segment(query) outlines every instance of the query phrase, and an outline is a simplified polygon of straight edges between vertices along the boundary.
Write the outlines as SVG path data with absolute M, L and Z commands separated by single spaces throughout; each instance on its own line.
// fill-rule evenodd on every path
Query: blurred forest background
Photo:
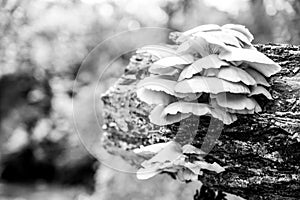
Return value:
M 96 72 L 103 69 L 103 64 L 112 59 L 113 49 L 107 46 L 105 50 L 98 52 L 98 59 L 94 59 L 73 91 L 73 83 L 83 60 L 98 43 L 119 32 L 147 27 L 161 27 L 179 31 L 183 31 L 199 25 L 213 23 L 221 25 L 228 23 L 243 24 L 255 35 L 255 43 L 279 43 L 300 44 L 300 1 L 294 0 L 155 0 L 148 1 L 134 0 L 6 0 L 0 0 L 0 140 L 0 200 L 15 199 L 43 199 L 47 200 L 72 199 L 120 199 L 125 200 L 142 199 L 182 199 L 194 193 L 195 187 L 191 192 L 187 189 L 188 185 L 180 185 L 167 177 L 161 176 L 145 182 L 138 182 L 132 174 L 120 173 L 103 166 L 87 152 L 79 140 L 74 127 L 72 115 L 72 98 L 82 111 L 82 126 L 92 129 L 99 124 L 91 122 L 90 112 L 87 102 L 93 92 L 91 88 L 97 81 Z M 112 72 L 106 74 L 101 83 L 103 87 L 99 94 L 109 87 L 122 73 L 130 57 L 124 56 L 115 62 Z M 120 160 L 115 160 L 126 167 Z

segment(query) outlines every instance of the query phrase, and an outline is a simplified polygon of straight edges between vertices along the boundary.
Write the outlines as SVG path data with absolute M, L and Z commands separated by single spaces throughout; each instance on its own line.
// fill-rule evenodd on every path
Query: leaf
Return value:
M 201 77 L 197 76 L 187 80 L 184 80 L 176 84 L 175 89 L 176 92 L 185 93 L 191 93 L 202 92 L 215 94 L 223 92 L 238 93 L 250 93 L 250 91 L 244 84 L 240 83 L 235 83 L 224 80 L 214 77 Z
M 183 70 L 180 75 L 178 79 L 178 81 L 180 81 L 184 79 L 190 78 L 195 74 L 202 72 L 203 69 L 215 68 L 219 68 L 222 66 L 227 66 L 229 65 L 227 62 L 220 60 L 216 54 L 212 54 L 207 56 L 206 56 L 197 60 L 192 64 L 185 68 Z
M 211 98 L 216 99 L 217 104 L 222 107 L 224 108 L 228 108 L 236 110 L 242 110 L 246 109 L 250 110 L 261 111 L 261 109 L 259 105 L 256 101 L 255 99 L 247 97 L 247 96 L 240 94 L 222 93 L 215 95 L 211 94 Z
M 242 61 L 246 62 L 250 66 L 260 72 L 264 75 L 268 77 L 277 73 L 281 70 L 281 67 L 276 63 L 263 54 L 255 50 L 247 49 L 236 48 L 232 47 L 227 47 L 231 50 L 226 52 L 222 52 L 219 54 L 219 58 L 228 61 Z
M 189 117 L 192 114 L 183 114 L 179 113 L 175 115 L 167 115 L 163 112 L 165 107 L 166 106 L 161 105 L 157 105 L 151 112 L 149 118 L 151 123 L 161 126 L 171 124 L 178 122 L 179 122 L 184 119 Z
M 249 41 L 250 41 L 251 43 L 254 38 L 252 34 L 250 32 L 245 26 L 236 24 L 225 24 L 227 25 L 223 25 L 222 28 L 224 28 L 234 30 L 239 32 L 246 36 Z
M 144 53 L 146 52 L 159 58 L 169 57 L 172 56 L 177 55 L 177 53 L 174 47 L 165 45 L 147 45 L 137 50 L 136 53 Z
M 251 68 L 247 67 L 248 68 L 243 69 L 248 73 L 254 78 L 257 83 L 257 84 L 262 85 L 269 87 L 270 85 L 267 81 L 262 74 L 255 70 Z
M 256 85 L 256 82 L 254 78 L 245 71 L 244 70 L 237 67 L 231 66 L 227 66 L 229 67 L 222 67 L 218 73 L 216 77 L 229 81 L 234 82 L 242 82 L 246 84 L 247 85 Z
M 273 100 L 272 96 L 271 95 L 264 87 L 260 86 L 254 86 L 253 88 L 252 86 L 251 92 L 248 96 L 258 95 L 262 94 L 263 95 L 267 98 L 271 100 Z

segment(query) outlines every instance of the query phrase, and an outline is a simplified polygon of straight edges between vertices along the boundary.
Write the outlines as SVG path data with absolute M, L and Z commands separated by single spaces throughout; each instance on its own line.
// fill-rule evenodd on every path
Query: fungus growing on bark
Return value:
M 264 77 L 269 77 L 282 70 L 279 65 L 255 49 L 251 43 L 253 36 L 248 29 L 241 25 L 228 24 L 221 26 L 211 24 L 197 27 L 179 34 L 174 39 L 176 45 L 170 46 L 151 45 L 141 48 L 138 52 L 146 52 L 153 55 L 157 60 L 147 69 L 150 75 L 139 82 L 137 86 L 137 97 L 147 103 L 156 105 L 149 116 L 150 122 L 159 126 L 173 124 L 193 115 L 200 116 L 206 115 L 217 119 L 226 124 L 230 124 L 237 120 L 237 114 L 254 114 L 262 111 L 259 101 L 255 99 L 255 95 L 264 95 L 268 100 L 272 100 L 272 96 L 265 87 L 271 86 Z M 206 153 L 191 145 L 181 147 L 178 143 L 172 141 L 165 144 L 153 145 L 146 147 L 142 150 L 136 149 L 135 152 L 140 153 L 147 151 L 156 155 L 151 159 L 142 163 L 142 168 L 138 171 L 137 178 L 146 179 L 162 172 L 171 172 L 181 181 L 195 180 L 202 172 L 202 168 L 220 173 L 225 169 L 216 163 L 208 163 L 202 158 Z M 190 155 L 196 155 L 196 159 L 190 160 Z
M 185 32 L 181 33 L 175 41 L 177 45 L 170 46 L 150 45 L 142 48 L 137 52 L 146 52 L 151 53 L 158 58 L 148 69 L 150 76 L 140 81 L 137 87 L 137 95 L 143 101 L 149 104 L 154 104 L 158 105 L 151 114 L 150 121 L 158 125 L 167 125 L 178 121 L 191 115 L 208 115 L 220 119 L 226 124 L 231 123 L 236 119 L 233 113 L 244 114 L 251 114 L 262 111 L 258 103 L 253 97 L 256 95 L 263 95 L 271 101 L 273 96 L 263 87 L 269 85 L 265 78 L 271 76 L 280 71 L 280 66 L 269 58 L 252 47 L 253 36 L 248 29 L 241 25 L 228 24 L 223 26 L 210 24 L 197 27 Z M 205 105 L 195 103 L 202 93 L 206 93 L 211 94 L 209 99 Z M 214 113 L 216 109 L 230 114 L 230 120 L 224 115 L 221 117 Z M 176 113 L 170 112 L 176 109 Z

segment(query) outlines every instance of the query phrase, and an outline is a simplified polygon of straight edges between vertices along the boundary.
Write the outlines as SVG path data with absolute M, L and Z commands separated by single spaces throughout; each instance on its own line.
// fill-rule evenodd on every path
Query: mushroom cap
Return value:
M 250 32 L 245 26 L 236 24 L 225 24 L 227 25 L 223 25 L 222 28 L 224 28 L 234 30 L 239 32 L 246 36 L 250 43 L 251 42 L 252 42 L 254 38 L 253 36 Z
M 250 75 L 244 70 L 237 67 L 231 66 L 226 66 L 228 67 L 223 67 L 221 68 L 216 76 L 217 77 L 228 81 L 235 82 L 242 82 L 246 84 L 247 85 L 255 85 L 257 84 L 254 78 Z
M 189 38 L 178 47 L 177 52 L 180 53 L 193 53 L 197 52 L 198 53 L 203 57 L 207 56 L 211 54 L 218 54 L 221 52 L 226 51 L 224 52 L 229 51 L 227 47 L 228 47 L 225 43 L 209 34 L 209 32 L 198 32 L 197 36 Z
M 192 36 L 191 35 L 196 33 L 198 32 L 215 31 L 221 30 L 221 27 L 219 25 L 213 24 L 209 24 L 205 25 L 202 25 L 189 30 L 182 33 L 181 36 L 178 37 L 176 41 L 177 43 L 181 43 L 187 40 L 188 36 Z
M 219 31 L 212 31 L 207 33 L 199 32 L 194 34 L 195 37 L 203 37 L 207 39 L 207 38 L 208 33 L 209 35 L 210 36 L 228 45 L 231 45 L 237 47 L 241 47 L 240 41 L 233 35 L 221 30 L 217 30 Z M 211 41 L 209 42 L 213 41 L 209 38 L 210 40 L 207 42 Z
M 176 102 L 172 103 L 165 107 L 164 111 L 165 115 L 175 115 L 179 113 L 186 114 L 193 114 L 197 116 L 209 115 L 222 121 L 226 124 L 230 124 L 236 120 L 235 116 L 228 113 L 223 109 L 214 108 L 208 105 L 208 104 L 201 103 L 197 103 L 178 101 L 180 102 Z
M 151 112 L 149 116 L 149 119 L 151 123 L 161 126 L 171 124 L 178 122 L 179 122 L 184 119 L 192 115 L 189 113 L 186 114 L 178 113 L 174 115 L 168 115 L 164 112 L 165 106 L 163 105 L 157 105 Z
M 149 69 L 151 70 L 159 68 L 165 68 L 172 67 L 178 65 L 184 65 L 191 64 L 194 60 L 193 56 L 189 54 L 185 54 L 187 55 L 180 55 L 174 56 L 174 55 L 169 57 L 165 57 L 155 62 L 151 65 Z
M 272 95 L 268 92 L 270 91 L 268 91 L 262 86 L 254 86 L 251 88 L 251 92 L 248 96 L 258 95 L 262 94 L 263 95 L 270 100 L 273 100 Z
M 230 65 L 226 62 L 218 58 L 218 56 L 219 55 L 213 54 L 206 56 L 197 60 L 193 63 L 185 68 L 183 70 L 180 75 L 178 79 L 178 81 L 180 81 L 184 79 L 190 78 L 195 74 L 202 72 L 203 69 L 214 68 L 219 68 L 222 66 L 226 66 Z
M 219 54 L 219 58 L 228 61 L 243 61 L 247 63 L 251 67 L 262 73 L 264 75 L 268 77 L 272 75 L 273 75 L 281 70 L 281 68 L 279 65 L 263 54 L 255 50 L 249 49 L 245 49 L 232 47 L 228 47 L 229 51 L 224 52 L 224 51 Z
M 270 87 L 270 85 L 261 73 L 251 68 L 248 67 L 244 69 L 245 71 L 253 77 L 258 85 L 262 85 L 265 86 Z
M 147 45 L 143 47 L 138 49 L 136 52 L 137 53 L 144 53 L 146 52 L 150 54 L 155 56 L 160 59 L 165 57 L 169 57 L 172 56 L 177 55 L 177 53 L 174 47 L 170 45 Z
M 224 108 L 227 108 L 235 110 L 245 110 L 245 109 L 249 110 L 253 110 L 260 113 L 261 109 L 259 105 L 254 98 L 248 97 L 244 95 L 240 94 L 222 93 L 214 95 L 215 94 L 211 94 L 211 98 L 216 100 L 216 103 L 220 106 Z
M 149 76 L 151 77 L 147 77 L 140 81 L 139 82 L 137 85 L 137 89 L 144 88 L 151 90 L 158 91 L 162 91 L 168 94 L 175 96 L 174 88 L 177 82 L 172 80 L 164 79 L 158 76 Z
M 175 101 L 176 99 L 175 97 L 162 91 L 157 91 L 150 89 L 144 88 L 146 87 L 142 87 L 138 89 L 137 88 L 136 94 L 137 92 L 137 97 L 142 101 L 150 105 L 155 104 L 159 104 L 166 105 L 170 104 L 170 103 Z
M 246 86 L 242 83 L 235 83 L 224 80 L 214 77 L 204 77 L 196 76 L 190 79 L 184 80 L 176 84 L 175 89 L 176 92 L 185 93 L 191 93 L 202 92 L 216 94 L 223 92 L 238 93 L 248 94 L 251 92 L 250 91 L 247 86 Z

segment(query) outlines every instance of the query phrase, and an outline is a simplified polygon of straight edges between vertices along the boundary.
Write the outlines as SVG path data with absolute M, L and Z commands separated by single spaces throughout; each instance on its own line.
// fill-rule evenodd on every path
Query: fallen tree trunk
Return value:
M 219 174 L 207 171 L 199 180 L 207 187 L 238 195 L 246 199 L 300 199 L 300 46 L 267 44 L 265 45 L 256 45 L 257 49 L 281 65 L 282 71 L 268 79 L 271 85 L 270 92 L 275 100 L 270 101 L 262 100 L 263 106 L 263 112 L 253 115 L 239 115 L 237 121 L 229 125 L 225 125 L 221 135 L 218 139 L 216 144 L 206 159 L 212 159 L 227 169 Z M 132 149 L 145 145 L 168 141 L 174 138 L 180 129 L 177 124 L 169 126 L 160 127 L 150 123 L 148 117 L 151 107 L 138 100 L 135 93 L 135 84 L 145 72 L 145 67 L 151 63 L 150 57 L 132 56 L 131 61 L 122 77 L 107 93 L 102 96 L 103 105 L 105 134 L 103 139 L 105 147 L 111 153 L 121 156 L 131 164 L 138 166 L 144 159 L 132 153 Z M 206 118 L 200 118 L 200 125 L 192 145 L 200 147 L 207 130 L 208 122 Z M 188 127 L 194 121 L 192 119 L 186 120 L 184 126 Z

